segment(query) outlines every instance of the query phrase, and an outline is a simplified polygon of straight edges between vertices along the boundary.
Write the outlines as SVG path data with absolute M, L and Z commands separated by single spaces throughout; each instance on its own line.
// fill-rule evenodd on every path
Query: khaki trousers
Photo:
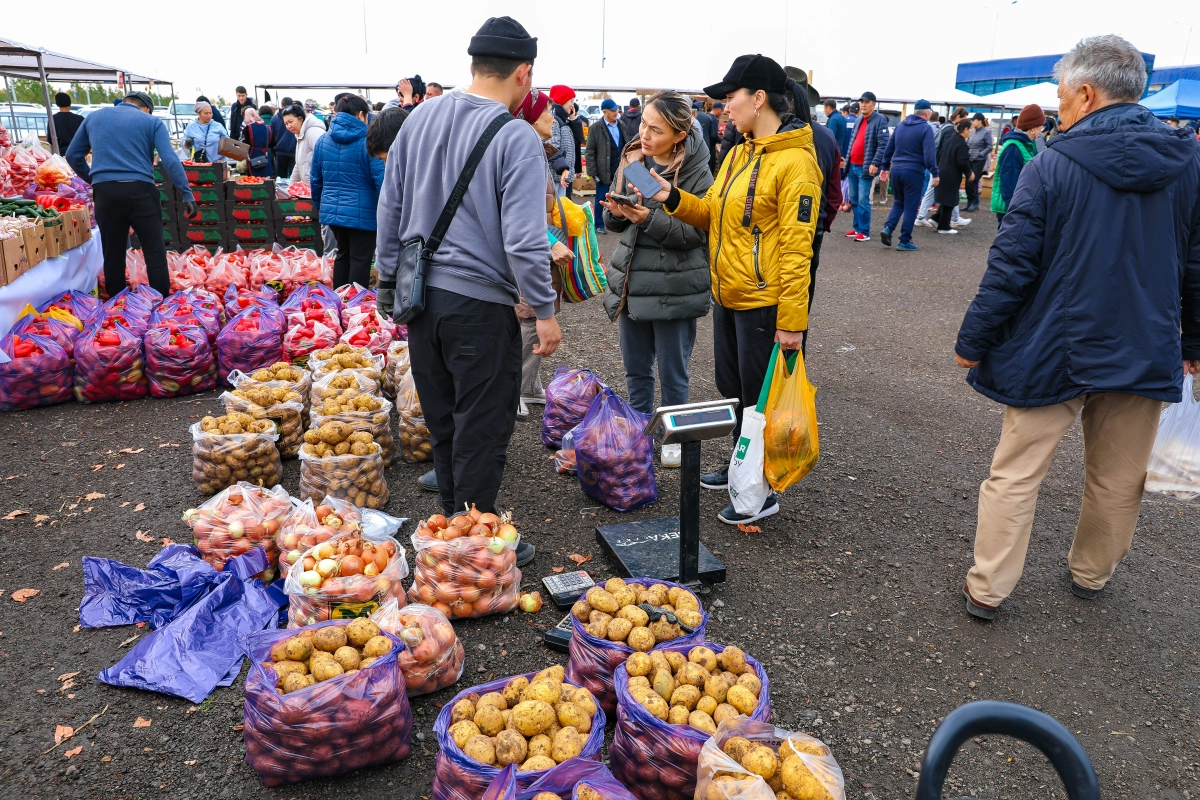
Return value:
M 989 476 L 980 486 L 974 565 L 966 578 L 971 597 L 983 604 L 995 607 L 1013 591 L 1023 571 L 1039 490 L 1060 441 L 1082 410 L 1086 478 L 1081 513 L 1067 562 L 1075 582 L 1088 589 L 1101 589 L 1130 549 L 1139 512 L 1148 460 L 1155 440 L 1162 402 L 1132 395 L 1100 392 L 1055 405 L 1035 408 L 1008 407 Z

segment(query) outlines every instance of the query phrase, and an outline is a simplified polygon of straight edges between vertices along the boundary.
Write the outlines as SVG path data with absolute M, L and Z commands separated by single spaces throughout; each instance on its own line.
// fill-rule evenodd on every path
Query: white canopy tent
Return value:
M 1020 87 L 986 96 L 979 99 L 979 105 L 989 105 L 1004 108 L 1019 109 L 1031 104 L 1037 104 L 1046 112 L 1057 111 L 1059 106 L 1059 100 L 1057 95 L 1058 85 L 1050 82 L 1044 82 L 1024 87 Z

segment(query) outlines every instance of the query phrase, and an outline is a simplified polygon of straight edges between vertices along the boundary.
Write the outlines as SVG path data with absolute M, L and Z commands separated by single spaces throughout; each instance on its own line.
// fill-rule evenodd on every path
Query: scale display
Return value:
M 717 410 L 675 414 L 669 415 L 670 427 L 676 429 L 686 427 L 713 423 L 735 421 L 733 409 L 727 406 Z
M 734 398 L 676 406 L 659 407 L 643 431 L 661 444 L 668 444 L 698 442 L 723 436 L 731 432 L 736 424 L 736 409 L 739 401 Z

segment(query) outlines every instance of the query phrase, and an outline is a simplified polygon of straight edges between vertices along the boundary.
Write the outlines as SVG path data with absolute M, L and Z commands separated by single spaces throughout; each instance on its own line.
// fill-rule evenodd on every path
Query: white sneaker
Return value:
M 520 419 L 528 418 L 529 414 L 529 409 L 523 397 L 519 402 L 517 413 L 517 417 Z
M 914 221 L 915 225 L 923 227 L 931 228 L 936 227 L 932 220 L 919 218 Z
M 951 227 L 963 227 L 968 225 L 971 223 L 971 219 L 967 218 L 959 218 L 961 219 L 951 221 Z
M 660 463 L 663 468 L 679 468 L 681 464 L 681 444 L 667 444 L 662 446 L 660 456 Z
M 937 233 L 939 234 L 956 235 L 960 232 L 953 228 L 946 230 L 938 230 Z

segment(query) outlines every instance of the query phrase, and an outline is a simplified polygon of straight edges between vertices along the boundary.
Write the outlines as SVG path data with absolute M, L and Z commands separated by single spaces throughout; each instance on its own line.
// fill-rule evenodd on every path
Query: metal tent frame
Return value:
M 0 39 L 0 76 L 5 77 L 6 91 L 9 101 L 9 113 L 15 126 L 15 113 L 13 109 L 13 92 L 8 82 L 8 78 L 35 80 L 41 82 L 49 132 L 53 152 L 60 153 L 52 118 L 53 114 L 49 86 L 50 82 L 71 82 L 122 83 L 128 87 L 136 83 L 145 83 L 149 89 L 156 83 L 170 85 L 172 98 L 174 94 L 173 83 L 110 66 L 29 46 L 8 39 Z

